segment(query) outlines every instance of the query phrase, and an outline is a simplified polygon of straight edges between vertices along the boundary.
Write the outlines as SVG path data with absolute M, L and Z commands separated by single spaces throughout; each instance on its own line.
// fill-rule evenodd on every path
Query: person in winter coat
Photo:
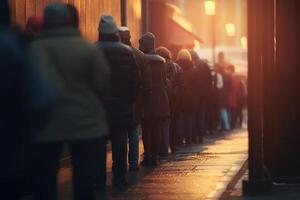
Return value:
M 151 94 L 152 80 L 151 75 L 151 71 L 148 63 L 143 52 L 138 49 L 134 48 L 131 43 L 131 37 L 130 30 L 124 26 L 119 28 L 119 32 L 122 43 L 129 46 L 132 50 L 137 64 L 139 68 L 139 72 L 141 80 L 140 88 L 138 97 L 134 105 L 135 122 L 134 125 L 133 130 L 129 130 L 128 136 L 129 142 L 129 150 L 128 155 L 129 167 L 130 171 L 137 171 L 139 168 L 138 163 L 139 165 L 139 135 L 138 131 L 140 124 L 141 126 L 144 111 L 143 110 L 143 105 L 147 103 Z
M 56 179 L 59 167 L 59 162 L 64 142 L 68 144 L 71 154 L 73 169 L 73 183 L 74 199 L 83 199 L 90 200 L 95 199 L 94 192 L 94 187 L 95 163 L 100 162 L 99 158 L 104 145 L 104 137 L 109 133 L 104 110 L 102 106 L 103 98 L 107 92 L 109 84 L 110 71 L 101 52 L 93 45 L 86 40 L 82 38 L 78 30 L 74 29 L 69 22 L 69 15 L 67 7 L 60 3 L 48 4 L 44 11 L 44 17 L 43 31 L 35 41 L 30 45 L 30 56 L 34 58 L 35 64 L 48 74 L 54 81 L 59 93 L 59 98 L 48 115 L 48 119 L 46 123 L 34 136 L 36 142 L 35 185 L 35 198 L 42 200 L 53 200 L 57 199 L 56 190 Z
M 0 77 L 0 89 L 1 93 L 0 104 L 0 133 L 1 137 L 0 144 L 0 193 L 2 199 L 18 200 L 22 197 L 25 189 L 28 184 L 30 173 L 29 169 L 31 167 L 31 151 L 28 151 L 28 147 L 31 146 L 31 137 L 37 127 L 43 125 L 43 111 L 47 110 L 54 101 L 52 94 L 52 89 L 50 81 L 34 66 L 30 64 L 26 51 L 22 48 L 22 44 L 18 34 L 12 31 L 10 27 L 9 11 L 8 2 L 5 0 L 0 2 Z
M 99 24 L 99 41 L 97 44 L 98 48 L 103 51 L 111 70 L 111 88 L 109 93 L 104 102 L 110 127 L 110 137 L 112 145 L 113 175 L 113 183 L 116 188 L 122 190 L 126 189 L 127 185 L 126 177 L 127 165 L 127 146 L 128 130 L 132 130 L 135 126 L 134 114 L 133 109 L 133 105 L 138 95 L 140 88 L 140 81 L 139 70 L 134 57 L 132 48 L 120 42 L 119 35 L 119 30 L 112 15 L 102 15 Z
M 160 47 L 156 49 L 156 53 L 162 57 L 166 59 L 166 63 L 167 87 L 169 101 L 170 109 L 170 125 L 169 136 L 167 128 L 163 133 L 161 149 L 160 154 L 164 157 L 168 155 L 168 147 L 170 146 L 171 151 L 174 152 L 178 150 L 179 130 L 179 125 L 178 123 L 180 116 L 179 108 L 180 106 L 183 90 L 182 70 L 180 66 L 172 60 L 172 55 L 170 51 L 165 47 Z
M 186 146 L 187 146 L 191 145 L 192 141 L 192 137 L 195 126 L 195 117 L 196 111 L 198 107 L 199 102 L 198 101 L 198 97 L 199 87 L 197 83 L 198 83 L 198 76 L 196 68 L 194 66 L 190 52 L 186 49 L 181 49 L 183 50 L 180 50 L 177 56 L 177 62 L 181 67 L 183 71 L 183 75 L 184 89 L 182 106 L 183 118 L 183 123 L 185 142 Z
M 161 57 L 155 53 L 155 37 L 152 33 L 148 32 L 141 37 L 139 41 L 139 49 L 144 52 L 147 60 L 150 66 L 152 77 L 152 93 L 149 99 L 149 104 L 144 105 L 144 113 L 143 131 L 144 155 L 144 159 L 141 164 L 144 165 L 157 165 L 157 157 L 160 152 L 160 148 L 162 133 L 163 128 L 165 127 L 170 117 L 170 113 L 169 102 L 167 92 L 167 79 L 166 74 L 165 59 Z
M 202 143 L 203 141 L 203 137 L 207 129 L 207 117 L 208 103 L 208 99 L 210 95 L 212 87 L 212 80 L 211 71 L 209 65 L 200 59 L 200 58 L 196 51 L 192 49 L 193 50 L 189 50 L 191 54 L 193 62 L 196 68 L 198 76 L 198 93 L 197 91 L 198 97 L 198 109 L 196 110 L 195 123 L 195 128 L 193 132 L 193 142 L 198 143 Z
M 218 63 L 214 66 L 215 69 L 217 73 L 221 75 L 223 84 L 222 83 L 222 88 L 220 89 L 219 98 L 220 118 L 220 130 L 227 131 L 229 131 L 231 127 L 230 126 L 230 110 L 229 112 L 230 104 L 230 94 L 231 82 L 230 78 L 228 74 L 225 70 L 226 69 L 228 65 L 225 61 L 224 53 L 220 52 L 218 57 L 219 59 Z
M 227 68 L 228 73 L 230 78 L 231 87 L 230 88 L 230 97 L 229 106 L 230 114 L 231 120 L 230 118 L 231 125 L 231 129 L 233 129 L 236 127 L 237 113 L 237 101 L 238 83 L 238 79 L 235 73 L 235 68 L 233 65 L 229 65 Z
M 242 79 L 242 76 L 238 76 L 238 80 L 237 97 L 237 111 L 236 120 L 237 126 L 238 128 L 242 128 L 242 127 L 244 120 L 243 110 L 246 106 L 247 102 L 247 97 L 246 86 Z

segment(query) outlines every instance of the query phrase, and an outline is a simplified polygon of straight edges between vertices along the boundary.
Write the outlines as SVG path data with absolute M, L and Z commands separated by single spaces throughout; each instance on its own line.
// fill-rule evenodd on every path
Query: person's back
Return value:
M 116 123 L 120 123 L 129 126 L 133 126 L 133 113 L 132 106 L 135 101 L 139 88 L 139 80 L 138 69 L 133 56 L 133 51 L 127 46 L 118 41 L 114 41 L 109 39 L 104 39 L 99 41 L 97 46 L 102 50 L 112 71 L 111 78 L 111 90 L 109 94 L 105 99 L 105 104 L 108 117 Z
M 143 127 L 143 131 L 144 153 L 144 159 L 141 164 L 144 165 L 157 165 L 157 157 L 160 152 L 161 137 L 167 125 L 168 127 L 168 120 L 170 116 L 170 112 L 169 101 L 167 93 L 167 81 L 166 72 L 165 59 L 159 56 L 155 52 L 155 37 L 152 33 L 148 32 L 141 37 L 139 41 L 139 46 L 140 50 L 144 52 L 146 59 L 148 62 L 151 70 L 152 82 L 152 92 L 149 98 L 149 104 L 144 106 L 145 112 Z
M 67 140 L 71 140 L 85 138 L 89 138 L 104 135 L 107 131 L 103 108 L 100 103 L 100 98 L 104 93 L 108 84 L 109 77 L 108 76 L 109 72 L 104 62 L 100 52 L 92 45 L 80 36 L 79 32 L 71 28 L 62 28 L 57 30 L 51 30 L 43 32 L 31 46 L 31 51 L 41 64 L 46 63 L 50 74 L 55 78 L 61 89 L 61 100 L 53 112 L 54 114 L 47 129 L 44 134 L 39 134 L 38 138 L 42 140 L 46 139 L 51 139 L 51 137 Z M 91 132 L 86 130 L 87 125 L 90 127 Z
M 56 178 L 59 165 L 58 165 L 62 149 L 64 143 L 68 144 L 70 151 L 72 162 L 73 171 L 74 199 L 94 199 L 94 188 L 95 165 L 100 162 L 100 154 L 103 144 L 102 140 L 108 133 L 108 128 L 104 111 L 101 102 L 108 88 L 110 72 L 102 54 L 95 46 L 81 37 L 79 30 L 72 28 L 69 22 L 69 11 L 65 5 L 58 3 L 54 3 L 49 5 L 45 8 L 44 15 L 44 22 L 43 31 L 29 47 L 30 55 L 36 65 L 48 75 L 54 82 L 59 94 L 59 98 L 53 107 L 52 111 L 48 113 L 48 121 L 35 135 L 35 162 L 34 166 L 35 194 L 36 199 L 56 199 Z
M 192 112 L 196 110 L 198 106 L 198 101 L 197 103 L 198 97 L 198 87 L 197 83 L 198 79 L 197 75 L 197 71 L 194 67 L 193 63 L 189 60 L 183 59 L 178 59 L 177 62 L 179 65 L 183 70 L 184 93 L 183 98 L 182 107 L 183 111 L 188 112 Z
M 151 69 L 152 79 L 152 86 L 151 103 L 150 108 L 151 106 L 151 111 L 149 112 L 145 111 L 145 115 L 149 114 L 149 116 L 147 117 L 153 118 L 151 117 L 158 118 L 168 118 L 170 114 L 169 107 L 169 105 L 167 93 L 167 82 L 164 63 L 165 63 L 165 61 L 162 57 L 155 55 L 146 54 L 146 58 L 148 61 Z
M 151 40 L 155 40 L 152 35 L 146 33 L 140 40 L 140 46 L 143 45 L 145 46 L 145 49 L 140 49 L 143 51 L 151 69 L 152 79 L 152 93 L 150 99 L 151 99 L 149 107 L 145 109 L 145 118 L 169 118 L 170 114 L 169 102 L 167 92 L 167 79 L 166 72 L 165 59 L 155 53 L 155 49 L 154 44 Z

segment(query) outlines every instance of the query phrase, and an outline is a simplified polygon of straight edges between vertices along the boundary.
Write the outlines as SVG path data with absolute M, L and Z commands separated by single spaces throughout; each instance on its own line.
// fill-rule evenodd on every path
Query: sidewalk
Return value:
M 107 169 L 108 173 L 108 188 L 105 196 L 97 191 L 98 199 L 115 200 L 184 200 L 203 199 L 208 200 L 219 199 L 229 183 L 237 173 L 245 162 L 247 158 L 247 138 L 248 136 L 246 132 L 237 132 L 229 134 L 206 138 L 204 145 L 199 145 L 187 148 L 170 157 L 167 161 L 162 162 L 157 168 L 141 168 L 139 172 L 128 172 L 129 190 L 122 194 L 114 192 L 111 184 L 111 153 L 109 153 Z M 61 200 L 67 200 L 72 199 L 71 192 L 71 168 L 68 166 L 61 169 L 59 175 L 59 196 Z M 140 145 L 141 152 L 142 154 L 142 145 Z
M 243 180 L 247 180 L 248 176 L 248 172 L 246 172 L 240 179 L 235 186 L 231 192 L 230 190 L 230 196 L 225 199 L 230 200 L 299 200 L 300 198 L 300 185 L 287 185 L 289 184 L 274 185 L 270 193 L 265 195 L 259 196 L 255 196 L 243 197 L 242 192 L 242 182 Z

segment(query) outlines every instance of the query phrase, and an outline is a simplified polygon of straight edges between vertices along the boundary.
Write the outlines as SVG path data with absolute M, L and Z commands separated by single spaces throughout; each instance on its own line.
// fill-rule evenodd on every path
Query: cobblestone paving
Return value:
M 106 195 L 98 193 L 98 199 L 115 200 L 183 200 L 218 199 L 225 189 L 228 183 L 240 168 L 247 158 L 247 132 L 237 132 L 222 136 L 206 138 L 205 143 L 201 145 L 194 146 L 181 151 L 177 154 L 172 156 L 166 161 L 162 162 L 162 164 L 155 168 L 143 168 L 138 172 L 132 172 L 128 173 L 128 179 L 130 186 L 127 192 L 121 193 L 115 192 L 111 186 L 111 159 L 108 159 L 108 187 Z M 71 188 L 70 184 L 71 170 L 68 166 L 67 168 L 62 168 L 59 175 L 60 189 L 60 199 L 71 199 Z

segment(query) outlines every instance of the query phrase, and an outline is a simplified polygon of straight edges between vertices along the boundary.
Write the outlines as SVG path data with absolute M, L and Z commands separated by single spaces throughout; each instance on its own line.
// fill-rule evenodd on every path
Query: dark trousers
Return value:
M 95 200 L 94 189 L 94 180 L 96 173 L 97 162 L 100 162 L 99 158 L 101 154 L 101 148 L 98 148 L 102 145 L 101 139 L 96 139 L 92 140 L 88 140 L 84 141 L 72 142 L 68 143 L 69 145 L 72 160 L 73 172 L 73 182 L 74 200 Z M 62 150 L 63 142 L 50 142 L 48 143 L 40 143 L 36 145 L 35 168 L 35 174 L 34 178 L 35 186 L 35 198 L 38 200 L 53 200 L 57 199 L 57 174 L 58 174 L 60 158 Z
M 161 119 L 147 119 L 143 124 L 143 133 L 142 137 L 144 146 L 144 159 L 156 159 L 160 151 L 161 138 L 163 126 L 163 120 Z
M 234 129 L 236 127 L 237 117 L 237 108 L 235 107 L 231 107 L 230 110 L 230 123 L 231 129 Z
M 206 101 L 204 101 L 200 103 L 200 108 L 195 114 L 195 124 L 193 132 L 193 142 L 197 143 L 197 140 L 198 138 L 198 142 L 201 143 L 203 142 L 203 137 L 205 134 L 207 128 L 206 125 L 207 109 L 207 105 Z
M 244 118 L 243 113 L 243 107 L 242 106 L 238 106 L 237 109 L 236 118 L 236 122 L 239 128 L 241 128 L 243 123 Z
M 185 143 L 187 146 L 191 144 L 192 142 L 193 131 L 195 126 L 195 112 L 185 112 L 184 114 L 183 125 L 184 129 L 184 133 Z
M 177 128 L 177 123 L 176 116 L 175 116 L 171 118 L 170 123 L 170 148 L 173 153 L 177 148 L 178 138 L 179 137 L 176 130 Z
M 127 166 L 127 144 L 128 132 L 127 134 L 128 128 L 126 127 L 116 125 L 112 126 L 111 127 L 111 138 L 112 150 L 113 170 L 114 180 L 123 182 L 126 178 Z

